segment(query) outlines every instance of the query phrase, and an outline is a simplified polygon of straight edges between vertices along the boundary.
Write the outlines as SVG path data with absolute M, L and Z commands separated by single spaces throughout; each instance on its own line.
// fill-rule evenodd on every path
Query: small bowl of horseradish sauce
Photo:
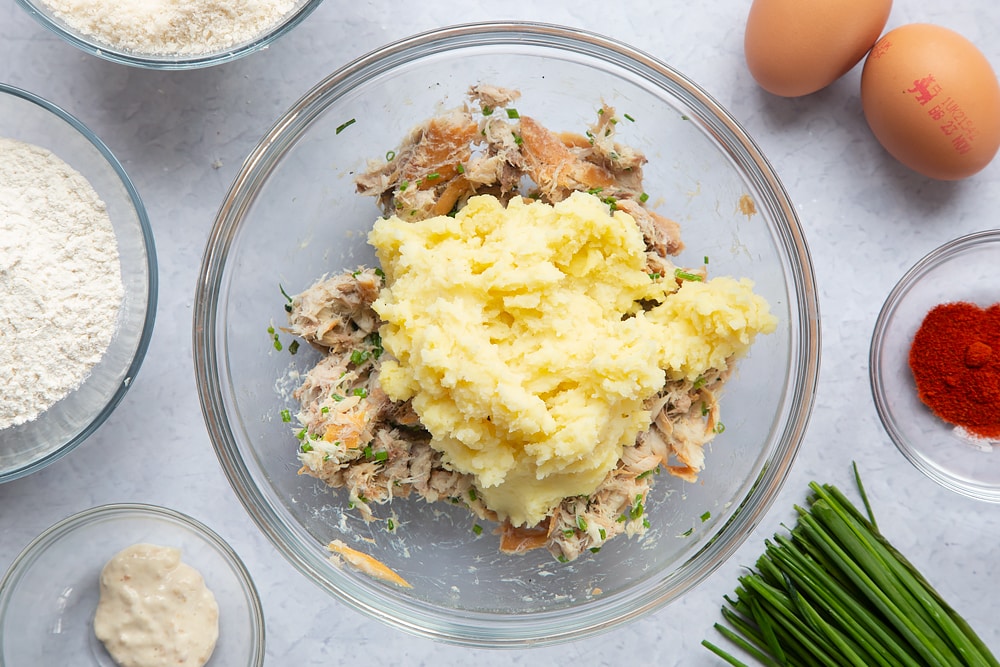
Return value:
M 0 84 L 0 483 L 15 479 L 44 467 L 74 449 L 104 422 L 128 390 L 143 360 L 152 333 L 157 295 L 157 268 L 152 234 L 143 203 L 120 163 L 97 136 L 66 111 L 26 91 Z
M 8 667 L 84 664 L 112 667 L 125 664 L 155 667 L 162 665 L 257 667 L 264 663 L 264 621 L 260 600 L 249 573 L 239 557 L 220 536 L 197 520 L 173 510 L 146 504 L 109 504 L 82 511 L 51 526 L 23 549 L 0 582 L 0 663 Z

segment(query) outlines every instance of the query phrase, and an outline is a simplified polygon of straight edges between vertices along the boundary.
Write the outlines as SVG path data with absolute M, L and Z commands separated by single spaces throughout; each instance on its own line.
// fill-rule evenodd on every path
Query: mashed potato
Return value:
M 642 403 L 660 390 L 668 378 L 696 377 L 710 368 L 726 368 L 727 359 L 746 350 L 756 333 L 772 331 L 776 323 L 764 300 L 752 293 L 750 281 L 726 278 L 685 282 L 647 274 L 644 239 L 631 215 L 610 209 L 594 195 L 578 192 L 554 205 L 514 198 L 506 208 L 493 196 L 475 196 L 453 217 L 442 216 L 409 223 L 394 217 L 377 221 L 369 238 L 387 278 L 374 309 L 384 322 L 380 331 L 384 348 L 395 358 L 383 360 L 379 383 L 392 400 L 409 400 L 449 467 L 472 476 L 487 506 L 515 525 L 533 525 L 544 519 L 563 498 L 592 493 L 641 430 L 649 428 L 650 415 Z

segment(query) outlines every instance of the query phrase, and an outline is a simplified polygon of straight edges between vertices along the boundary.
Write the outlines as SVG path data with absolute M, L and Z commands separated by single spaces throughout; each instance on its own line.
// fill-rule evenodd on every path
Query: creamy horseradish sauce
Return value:
M 94 619 L 94 633 L 121 667 L 160 667 L 170 666 L 200 667 L 209 661 L 218 637 L 219 608 L 213 593 L 206 587 L 203 577 L 198 571 L 181 561 L 179 549 L 148 544 L 137 544 L 120 551 L 103 568 L 100 579 L 100 599 Z

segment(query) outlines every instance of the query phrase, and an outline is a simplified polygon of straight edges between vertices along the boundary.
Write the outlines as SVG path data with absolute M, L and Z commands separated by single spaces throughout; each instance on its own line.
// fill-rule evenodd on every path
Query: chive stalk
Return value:
M 722 613 L 724 623 L 714 624 L 721 636 L 761 665 L 799 664 L 862 667 L 922 667 L 928 665 L 998 667 L 997 660 L 968 624 L 948 605 L 917 570 L 880 534 L 855 466 L 855 478 L 866 512 L 861 512 L 836 486 L 811 483 L 808 507 L 794 507 L 799 517 L 787 535 L 776 534 L 765 546 L 753 569 L 739 578 L 734 598 L 726 595 Z M 744 664 L 717 645 L 705 639 L 701 644 L 731 665 Z

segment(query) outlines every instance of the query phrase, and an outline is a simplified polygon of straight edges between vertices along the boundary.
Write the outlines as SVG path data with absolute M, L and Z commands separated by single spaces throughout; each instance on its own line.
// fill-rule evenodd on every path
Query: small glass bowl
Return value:
M 0 483 L 21 477 L 42 468 L 75 448 L 100 426 L 120 402 L 137 373 L 147 350 L 154 323 L 157 297 L 157 267 L 152 233 L 143 203 L 123 168 L 104 143 L 77 119 L 53 104 L 23 90 L 0 83 L 0 136 L 48 149 L 87 179 L 106 206 L 117 241 L 124 294 L 115 333 L 104 355 L 81 385 L 32 421 L 0 430 Z
M 219 50 L 196 54 L 159 54 L 143 53 L 122 49 L 76 29 L 59 16 L 44 0 L 17 0 L 18 4 L 42 25 L 69 43 L 85 52 L 110 61 L 141 68 L 167 70 L 196 69 L 226 63 L 265 48 L 297 25 L 319 6 L 322 0 L 297 0 L 295 7 L 276 23 L 266 30 L 250 39 Z
M 94 634 L 93 619 L 99 599 L 99 577 L 103 566 L 118 552 L 135 543 L 149 543 L 181 549 L 181 560 L 199 571 L 219 604 L 219 638 L 208 667 L 261 666 L 264 659 L 264 620 L 258 593 L 242 561 L 221 537 L 201 523 L 181 513 L 161 507 L 141 504 L 109 504 L 86 510 L 58 522 L 33 540 L 17 557 L 0 583 L 0 664 L 10 667 L 36 667 L 43 665 L 95 664 L 104 667 L 116 665 Z
M 870 349 L 870 377 L 873 395 L 878 414 L 888 434 L 903 455 L 923 473 L 944 487 L 971 498 L 1000 503 L 1000 449 L 985 440 L 971 438 L 960 429 L 938 418 L 919 398 L 908 360 L 913 338 L 928 312 L 940 303 L 969 302 L 985 307 L 1000 301 L 1000 229 L 974 233 L 951 241 L 931 252 L 912 267 L 891 291 L 876 321 Z

